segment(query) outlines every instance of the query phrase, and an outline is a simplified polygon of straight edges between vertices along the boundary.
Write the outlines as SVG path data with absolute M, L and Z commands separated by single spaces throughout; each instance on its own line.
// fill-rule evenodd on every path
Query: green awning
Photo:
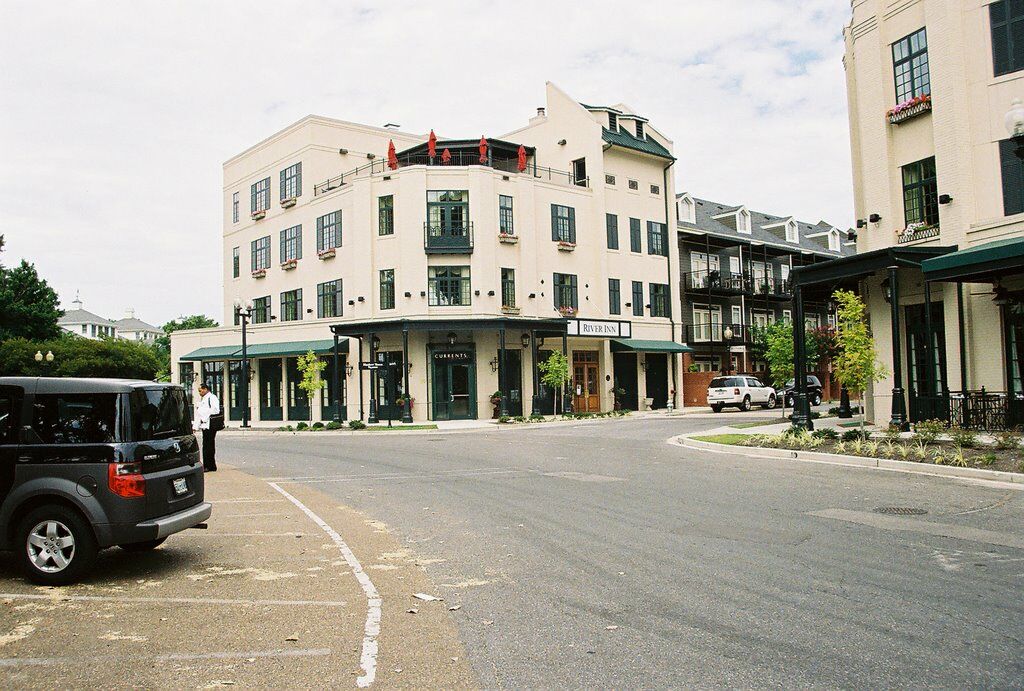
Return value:
M 247 345 L 247 357 L 252 358 L 282 357 L 303 355 L 310 351 L 319 354 L 331 353 L 334 343 L 333 339 L 322 339 L 277 343 L 256 343 Z M 200 348 L 179 358 L 184 361 L 241 359 L 241 346 L 237 345 Z M 348 353 L 348 339 L 343 339 L 339 345 L 339 353 Z
M 965 282 L 987 282 L 997 277 L 1024 273 L 1024 238 L 1017 237 L 989 242 L 926 260 L 921 264 L 925 280 Z
M 692 348 L 672 341 L 658 340 L 632 339 L 611 339 L 611 351 L 616 352 L 630 351 L 637 352 L 674 353 L 686 353 L 695 352 Z

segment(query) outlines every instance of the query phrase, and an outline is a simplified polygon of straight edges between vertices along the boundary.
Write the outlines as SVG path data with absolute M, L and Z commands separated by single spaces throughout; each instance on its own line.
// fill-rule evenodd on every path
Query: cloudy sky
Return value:
M 156 325 L 182 314 L 221 315 L 221 196 L 223 160 L 310 112 L 379 126 L 391 121 L 414 133 L 436 128 L 452 135 L 500 134 L 521 126 L 543 102 L 545 81 L 552 81 L 583 102 L 629 104 L 675 141 L 677 191 L 846 227 L 853 219 L 841 30 L 849 15 L 849 0 L 676 0 L 672 2 L 406 2 L 216 0 L 63 2 L 4 0 L 0 5 L 0 233 L 6 235 L 5 265 L 23 257 L 35 263 L 68 306 L 79 290 L 87 310 L 117 318 L 129 306 Z

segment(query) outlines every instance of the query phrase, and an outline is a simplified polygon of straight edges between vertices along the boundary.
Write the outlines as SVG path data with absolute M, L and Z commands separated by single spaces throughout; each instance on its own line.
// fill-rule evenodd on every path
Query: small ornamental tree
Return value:
M 830 369 L 838 353 L 839 348 L 837 331 L 832 325 L 823 325 L 810 330 L 807 335 L 808 353 L 813 350 L 815 359 L 812 364 L 808 355 L 808 362 L 814 368 L 828 373 L 829 379 L 833 377 Z
M 866 306 L 859 296 L 850 291 L 839 290 L 834 293 L 833 298 L 837 305 L 838 341 L 839 348 L 834 362 L 835 366 L 834 371 L 836 379 L 850 391 L 859 394 L 862 410 L 861 429 L 863 433 L 864 421 L 864 396 L 868 386 L 887 377 L 889 373 L 887 369 L 878 359 L 874 341 L 869 331 L 866 319 Z
M 793 328 L 791 324 L 782 322 L 777 322 L 765 328 L 766 349 L 765 356 L 771 377 L 771 383 L 777 388 L 785 388 L 786 382 L 794 376 L 794 351 Z M 783 390 L 783 416 L 785 416 L 786 402 L 785 392 Z
M 299 388 L 306 392 L 310 400 L 310 412 L 312 410 L 316 400 L 316 395 L 321 393 L 326 386 L 326 382 L 322 379 L 321 374 L 328 364 L 310 350 L 306 354 L 297 358 L 297 367 L 302 376 L 301 380 L 298 384 Z
M 553 404 L 553 412 L 557 412 L 559 394 L 570 380 L 571 374 L 570 365 L 567 356 L 555 350 L 545 361 L 538 363 L 538 368 L 542 374 L 540 382 L 552 389 L 554 398 Z M 563 401 L 561 413 L 565 413 Z

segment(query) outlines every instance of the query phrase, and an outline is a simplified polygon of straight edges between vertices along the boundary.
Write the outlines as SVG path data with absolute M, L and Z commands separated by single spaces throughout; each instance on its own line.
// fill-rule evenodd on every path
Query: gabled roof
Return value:
M 671 153 L 662 145 L 648 136 L 643 139 L 637 137 L 624 131 L 613 131 L 602 127 L 602 137 L 605 142 L 613 146 L 618 146 L 640 152 L 670 160 L 675 160 Z
M 58 324 L 94 324 L 113 327 L 117 325 L 109 320 L 83 309 L 74 309 L 66 311 L 64 315 L 58 319 Z
M 122 318 L 124 319 L 116 320 L 114 323 L 119 330 L 126 331 L 146 331 L 163 332 L 160 328 L 147 323 L 141 320 L 134 318 Z

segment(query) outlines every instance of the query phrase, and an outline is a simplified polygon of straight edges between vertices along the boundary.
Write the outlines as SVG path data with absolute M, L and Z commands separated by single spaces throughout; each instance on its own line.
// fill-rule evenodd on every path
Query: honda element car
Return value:
M 13 551 L 29 580 L 46 585 L 66 584 L 78 579 L 91 568 L 98 550 L 116 545 L 130 552 L 154 549 L 173 533 L 204 523 L 211 515 L 212 506 L 204 501 L 204 479 L 197 442 L 191 430 L 191 409 L 181 386 L 133 380 L 0 377 L 0 549 Z

